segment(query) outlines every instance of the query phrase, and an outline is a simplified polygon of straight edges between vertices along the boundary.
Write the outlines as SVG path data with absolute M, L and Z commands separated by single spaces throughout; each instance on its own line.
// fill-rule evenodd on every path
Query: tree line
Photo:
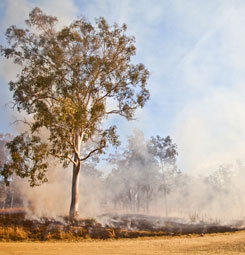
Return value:
M 163 138 L 159 136 L 153 136 L 148 139 L 146 139 L 142 131 L 136 129 L 133 134 L 128 137 L 126 145 L 108 158 L 108 162 L 111 167 L 111 171 L 106 175 L 97 168 L 95 162 L 86 164 L 80 173 L 81 177 L 90 180 L 88 184 L 97 185 L 92 188 L 100 195 L 99 201 L 100 205 L 100 213 L 105 212 L 141 213 L 148 214 L 157 214 L 166 217 L 190 217 L 193 221 L 202 215 L 232 215 L 233 212 L 236 217 L 243 217 L 244 213 L 244 189 L 241 181 L 244 177 L 245 167 L 240 161 L 233 165 L 221 165 L 210 174 L 205 176 L 194 177 L 190 174 L 181 172 L 177 164 L 177 146 L 169 136 Z M 19 207 L 23 198 L 19 197 L 20 192 L 16 190 L 18 179 L 16 178 L 11 180 L 11 186 L 6 188 L 3 181 L 0 181 L 0 207 Z

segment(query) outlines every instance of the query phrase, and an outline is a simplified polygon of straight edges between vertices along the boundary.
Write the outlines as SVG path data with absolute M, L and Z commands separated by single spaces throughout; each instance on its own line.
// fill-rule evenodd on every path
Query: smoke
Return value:
M 217 9 L 217 3 L 202 4 L 191 1 L 188 6 L 173 0 L 173 4 L 152 9 L 155 3 L 139 4 L 124 2 L 119 5 L 113 1 L 108 1 L 108 5 L 98 1 L 92 1 L 84 7 L 89 18 L 102 15 L 114 22 L 119 15 L 121 21 L 129 24 L 130 32 L 136 36 L 138 49 L 143 61 L 153 72 L 151 92 L 155 105 L 140 111 L 140 121 L 120 125 L 121 133 L 129 133 L 133 125 L 142 127 L 147 135 L 154 131 L 152 135 L 165 126 L 173 122 L 165 117 L 174 116 L 174 122 L 172 126 L 173 140 L 177 143 L 179 155 L 178 166 L 182 173 L 166 173 L 164 181 L 159 164 L 147 151 L 147 140 L 142 133 L 135 134 L 129 140 L 129 147 L 137 155 L 130 165 L 124 164 L 119 160 L 113 171 L 106 177 L 85 173 L 81 175 L 79 214 L 83 217 L 91 217 L 107 211 L 141 212 L 166 216 L 166 204 L 164 196 L 164 185 L 167 190 L 168 217 L 188 217 L 192 219 L 244 218 L 244 168 L 243 164 L 245 153 L 245 125 L 244 98 L 245 94 L 244 77 L 245 39 L 244 18 L 244 4 L 226 3 Z M 48 171 L 49 182 L 40 187 L 30 188 L 26 179 L 17 182 L 21 196 L 30 215 L 54 217 L 61 215 L 67 215 L 70 203 L 72 168 L 64 169 L 57 163 L 51 162 Z M 57 1 L 35 1 L 44 11 L 58 17 L 63 24 L 70 22 L 77 13 L 73 1 Z M 24 18 L 34 6 L 28 0 L 16 1 L 10 0 L 8 4 L 3 26 L 5 30 L 9 25 L 16 24 L 22 25 Z M 14 78 L 19 71 L 10 61 L 3 61 L 1 65 L 1 75 L 8 81 Z M 164 24 L 160 21 L 179 29 L 180 37 L 174 37 L 166 42 L 166 38 L 172 37 L 175 33 L 161 32 L 156 24 Z M 166 19 L 166 10 L 170 10 L 171 16 L 179 22 L 176 26 L 171 19 Z M 0 102 L 6 101 L 6 93 L 1 91 Z M 156 37 L 164 43 L 156 45 Z M 173 84 L 174 90 L 166 89 Z M 162 116 L 156 116 L 156 112 L 161 112 Z M 174 103 L 181 101 L 178 108 Z M 177 108 L 176 113 L 169 108 Z M 236 164 L 237 160 L 241 160 L 242 164 Z M 163 79 L 166 86 L 161 86 Z M 62 5 L 66 8 L 56 8 Z M 134 19 L 137 10 L 137 20 Z M 165 37 L 159 36 L 166 33 Z
M 27 212 L 29 217 L 54 217 L 67 215 L 69 211 L 71 196 L 71 185 L 72 167 L 64 169 L 57 160 L 50 159 L 47 177 L 49 182 L 37 187 L 31 188 L 28 181 L 18 177 L 14 177 L 15 188 L 18 193 L 18 197 L 20 197 Z M 22 0 L 17 2 L 13 0 L 9 0 L 4 4 L 5 10 L 4 17 L 2 17 L 1 30 L 3 35 L 6 29 L 10 26 L 14 24 L 21 28 L 24 24 L 24 20 L 28 18 L 28 14 L 33 8 L 37 6 L 47 13 L 54 16 L 58 17 L 59 21 L 59 26 L 63 26 L 71 23 L 78 14 L 78 10 L 73 1 L 59 1 L 55 0 L 49 1 L 36 1 Z M 80 206 L 79 211 L 81 217 L 92 216 L 96 215 L 99 210 L 100 202 L 102 186 L 100 179 L 94 174 L 93 177 L 84 173 L 83 166 L 81 170 L 80 187 Z M 21 72 L 21 68 L 9 60 L 4 59 L 0 65 L 1 69 L 0 74 L 5 82 L 16 79 L 17 74 Z M 27 116 L 23 111 L 20 116 L 18 112 L 10 112 L 3 123 L 12 123 L 17 120 L 24 120 L 31 121 L 31 117 Z M 7 91 L 7 86 L 3 86 L 0 95 L 1 102 L 8 103 L 11 101 L 11 93 Z M 26 131 L 25 125 L 21 122 L 17 122 L 18 126 L 14 130 L 14 126 L 11 126 L 13 133 L 18 133 Z M 42 138 L 47 140 L 47 132 L 42 132 Z M 5 41 L 2 37 L 0 41 Z
M 217 88 L 209 91 L 208 95 L 204 95 L 197 100 L 193 100 L 188 103 L 183 110 L 179 113 L 175 123 L 175 129 L 174 136 L 178 144 L 181 163 L 185 171 L 197 174 L 211 173 L 209 172 L 215 167 L 221 164 L 228 164 L 237 160 L 243 160 L 245 155 L 244 144 L 245 130 L 244 99 L 244 86 L 239 84 L 232 87 L 222 88 Z
M 68 215 L 70 206 L 71 196 L 72 170 L 71 166 L 65 169 L 59 163 L 54 160 L 50 160 L 47 174 L 48 182 L 36 187 L 30 187 L 28 180 L 15 177 L 15 189 L 18 190 L 18 195 L 21 199 L 24 207 L 27 213 L 27 218 L 35 218 L 46 217 L 57 218 Z M 87 173 L 82 168 L 80 179 L 80 190 L 79 195 L 80 199 L 79 208 L 79 217 L 94 217 L 99 214 L 101 210 L 101 206 L 103 186 L 98 174 L 99 173 Z
M 79 215 L 84 218 L 89 217 L 97 217 L 105 213 L 127 213 L 146 214 L 172 218 L 182 218 L 192 222 L 223 222 L 235 219 L 243 219 L 245 211 L 244 205 L 245 199 L 245 190 L 243 182 L 245 175 L 245 166 L 242 161 L 232 162 L 234 164 L 225 164 L 215 165 L 200 177 L 190 172 L 182 172 L 172 159 L 173 165 L 165 162 L 162 168 L 157 154 L 152 154 L 152 140 L 145 138 L 143 131 L 135 130 L 133 134 L 127 138 L 127 146 L 118 151 L 109 161 L 112 171 L 105 177 L 102 172 L 97 170 L 95 164 L 83 164 L 81 169 Z M 47 175 L 48 183 L 32 188 L 26 179 L 15 178 L 14 183 L 29 218 L 49 217 L 58 219 L 62 216 L 68 215 L 71 198 L 72 166 L 64 169 L 57 160 L 50 159 Z M 47 135 L 44 131 L 42 135 L 44 140 Z M 23 126 L 18 131 L 23 131 Z
M 220 169 L 214 171 L 213 173 L 206 177 L 194 177 L 190 175 L 179 176 L 176 181 L 174 188 L 169 195 L 169 207 L 175 217 L 183 217 L 188 218 L 193 221 L 221 221 L 239 219 L 243 219 L 244 217 L 243 207 L 244 201 L 244 189 L 240 179 L 245 177 L 241 171 L 242 169 L 235 166 L 221 166 Z
M 173 218 L 173 217 L 184 218 L 192 222 L 223 222 L 229 220 L 240 219 L 244 219 L 244 208 L 245 190 L 243 182 L 245 175 L 245 167 L 242 161 L 231 162 L 228 164 L 221 161 L 220 165 L 214 165 L 205 174 L 197 176 L 191 172 L 180 172 L 175 165 L 166 167 L 162 170 L 158 160 L 146 149 L 150 141 L 144 137 L 143 132 L 138 131 L 128 138 L 128 145 L 122 154 L 118 153 L 114 159 L 114 168 L 106 180 L 107 193 L 107 198 L 112 210 L 130 213 L 141 213 Z
M 244 18 L 244 5 L 231 4 L 228 9 L 227 3 L 218 11 L 219 15 L 215 14 L 215 20 L 211 21 L 207 18 L 204 24 L 209 25 L 204 34 L 204 31 L 195 44 L 190 50 L 182 59 L 176 69 L 175 84 L 181 84 L 188 95 L 188 99 L 177 114 L 172 129 L 174 138 L 179 147 L 180 163 L 183 169 L 194 174 L 204 174 L 209 173 L 222 164 L 228 164 L 239 159 L 243 160 L 245 155 L 244 144 L 245 131 L 244 98 L 244 59 L 245 54 L 244 41 L 244 37 L 245 31 L 243 26 Z
M 68 215 L 71 201 L 72 177 L 72 164 L 65 169 L 59 160 L 49 156 L 47 163 L 48 163 L 47 176 L 48 182 L 45 183 L 39 186 L 31 187 L 29 181 L 25 178 L 23 179 L 15 175 L 10 186 L 14 186 L 15 192 L 16 200 L 21 200 L 28 218 L 37 218 L 44 217 L 60 219 L 60 217 Z M 102 173 L 96 169 L 93 162 L 82 164 L 80 174 L 79 206 L 79 217 L 94 217 L 100 214 L 101 210 L 101 203 L 103 202 L 104 190 L 102 177 Z M 16 133 L 30 132 L 28 125 L 27 125 L 21 121 L 16 123 L 15 127 L 16 129 Z M 39 131 L 39 134 L 43 142 L 48 142 L 49 134 L 48 130 L 44 128 Z M 26 116 L 26 121 L 31 122 L 32 120 L 30 116 Z
M 57 164 L 53 163 L 49 165 L 47 177 L 49 182 L 37 187 L 30 187 L 29 182 L 25 179 L 20 179 L 20 177 L 16 183 L 17 189 L 19 190 L 22 201 L 24 206 L 27 211 L 27 217 L 50 217 L 55 218 L 59 216 L 67 215 L 69 208 L 70 195 L 71 185 L 71 169 L 64 169 L 56 163 Z

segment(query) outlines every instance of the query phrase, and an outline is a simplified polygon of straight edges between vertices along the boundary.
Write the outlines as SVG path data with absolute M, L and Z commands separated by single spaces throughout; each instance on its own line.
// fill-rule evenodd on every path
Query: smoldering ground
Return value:
M 150 140 L 145 138 L 143 132 L 136 130 L 132 136 L 128 137 L 128 143 L 124 151 L 117 154 L 110 166 L 113 169 L 106 175 L 96 169 L 95 165 L 83 165 L 81 169 L 80 184 L 80 194 L 79 213 L 81 218 L 96 218 L 106 223 L 106 218 L 100 216 L 107 214 L 140 214 L 164 217 L 170 219 L 181 219 L 185 222 L 196 223 L 200 222 L 217 223 L 226 223 L 235 220 L 243 220 L 245 211 L 244 206 L 245 192 L 243 183 L 245 172 L 245 166 L 240 162 L 235 162 L 234 164 L 217 166 L 210 174 L 201 176 L 193 175 L 181 172 L 178 167 L 173 168 L 169 167 L 162 170 L 157 159 L 153 159 L 152 154 L 148 152 L 147 146 Z M 57 219 L 67 215 L 69 210 L 71 195 L 71 179 L 72 169 L 69 167 L 65 169 L 58 162 L 50 161 L 47 174 L 48 182 L 38 187 L 30 187 L 28 180 L 17 178 L 14 179 L 15 188 L 20 196 L 27 214 L 27 218 L 36 218 L 45 217 Z
M 224 10 L 218 17 L 219 25 L 204 35 L 184 58 L 175 71 L 173 84 L 179 84 L 192 96 L 176 116 L 171 136 L 178 147 L 179 156 L 178 167 L 182 173 L 166 172 L 163 177 L 159 165 L 153 162 L 145 147 L 146 139 L 141 135 L 131 144 L 135 154 L 139 158 L 145 158 L 145 163 L 148 167 L 143 167 L 137 157 L 130 167 L 116 165 L 113 173 L 106 176 L 95 176 L 81 173 L 80 196 L 80 215 L 86 217 L 96 216 L 106 212 L 139 213 L 166 216 L 166 203 L 168 208 L 168 216 L 185 218 L 191 221 L 222 221 L 244 218 L 244 149 L 245 125 L 244 118 L 244 64 L 240 57 L 244 55 L 244 29 L 242 25 L 244 18 L 244 8 L 232 7 Z M 39 217 L 43 216 L 54 217 L 67 214 L 70 205 L 71 177 L 72 169 L 64 169 L 57 164 L 50 164 L 48 171 L 49 182 L 40 187 L 30 188 L 27 180 L 19 180 L 16 185 L 23 200 L 24 205 L 29 215 Z M 160 118 L 142 110 L 141 123 L 143 127 L 147 121 L 147 136 L 154 135 L 150 133 L 157 119 L 157 123 L 163 122 Z M 153 86 L 155 89 L 155 99 L 159 97 L 159 108 L 166 108 L 162 95 L 164 93 L 158 83 Z M 224 66 L 233 72 L 227 72 L 225 78 L 219 79 L 217 67 Z M 9 76 L 6 80 L 12 79 L 13 65 L 5 65 L 4 73 Z M 217 45 L 215 38 L 221 34 L 222 44 Z M 158 54 L 153 63 L 160 61 L 168 58 L 160 58 Z M 157 65 L 158 72 L 162 72 L 162 63 Z M 131 124 L 127 124 L 127 128 L 131 131 Z M 202 19 L 213 23 L 211 19 Z M 166 189 L 166 201 L 164 195 Z

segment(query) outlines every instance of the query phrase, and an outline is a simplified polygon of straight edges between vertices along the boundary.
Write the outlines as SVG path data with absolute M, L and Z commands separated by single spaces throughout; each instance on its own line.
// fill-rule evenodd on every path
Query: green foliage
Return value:
M 158 158 L 161 164 L 161 165 L 165 165 L 169 164 L 172 165 L 172 166 L 176 164 L 177 156 L 178 154 L 177 149 L 177 145 L 172 143 L 172 139 L 168 136 L 164 138 L 163 138 L 158 135 L 155 137 L 152 136 L 149 145 L 148 143 L 148 148 L 151 153 L 156 157 Z
M 6 182 L 8 183 L 8 177 L 12 175 L 13 171 L 19 176 L 23 178 L 28 177 L 30 181 L 31 186 L 39 185 L 42 183 L 48 181 L 45 175 L 47 167 L 46 161 L 48 156 L 47 144 L 41 142 L 40 138 L 36 136 L 30 136 L 26 133 L 24 133 L 15 137 L 12 141 L 7 143 L 7 147 L 9 150 L 12 161 L 9 163 L 4 163 L 1 173 L 4 177 Z
M 22 30 L 13 25 L 5 31 L 9 47 L 1 47 L 2 56 L 11 59 L 23 68 L 16 80 L 9 83 L 10 89 L 13 93 L 13 101 L 19 112 L 24 111 L 34 119 L 29 123 L 30 131 L 17 137 L 8 145 L 12 158 L 12 163 L 5 164 L 0 172 L 7 178 L 15 172 L 19 176 L 29 178 L 31 185 L 37 185 L 46 180 L 45 174 L 47 167 L 46 161 L 49 156 L 58 157 L 65 167 L 72 163 L 77 166 L 83 161 L 94 155 L 103 153 L 109 142 L 116 147 L 119 143 L 116 133 L 116 125 L 105 129 L 102 122 L 112 114 L 120 115 L 129 120 L 133 118 L 135 110 L 139 107 L 143 107 L 145 103 L 149 98 L 149 91 L 145 88 L 149 74 L 143 64 L 131 64 L 131 58 L 136 54 L 135 39 L 126 35 L 126 24 L 121 27 L 116 24 L 109 26 L 104 18 L 97 19 L 94 26 L 84 18 L 76 20 L 72 24 L 57 31 L 55 26 L 58 20 L 54 17 L 45 15 L 39 8 L 35 8 L 30 14 L 26 24 L 28 28 Z M 44 143 L 40 138 L 40 133 L 44 129 L 48 135 L 48 140 Z M 92 141 L 89 151 L 83 150 L 88 141 Z M 110 110 L 108 106 L 108 99 L 114 107 Z

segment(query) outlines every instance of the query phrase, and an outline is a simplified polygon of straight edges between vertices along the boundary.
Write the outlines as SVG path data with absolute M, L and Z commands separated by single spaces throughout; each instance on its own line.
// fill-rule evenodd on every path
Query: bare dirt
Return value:
M 230 233 L 199 235 L 189 235 L 170 237 L 152 237 L 132 239 L 106 240 L 86 240 L 78 242 L 66 242 L 62 241 L 52 242 L 14 242 L 0 243 L 0 255 L 19 255 L 23 254 L 28 255 L 38 255 L 42 254 L 51 255 L 58 255 L 62 254 L 71 255 L 80 255 L 84 254 L 89 255 L 100 255 L 111 254 L 115 255 L 124 254 L 132 255 L 138 254 L 142 254 L 146 255 L 151 254 L 161 254 L 182 255 L 189 254 L 202 255 L 206 254 L 210 255 L 217 254 L 224 255 L 237 254 L 235 255 L 245 254 L 245 231 L 238 231 L 240 232 Z

